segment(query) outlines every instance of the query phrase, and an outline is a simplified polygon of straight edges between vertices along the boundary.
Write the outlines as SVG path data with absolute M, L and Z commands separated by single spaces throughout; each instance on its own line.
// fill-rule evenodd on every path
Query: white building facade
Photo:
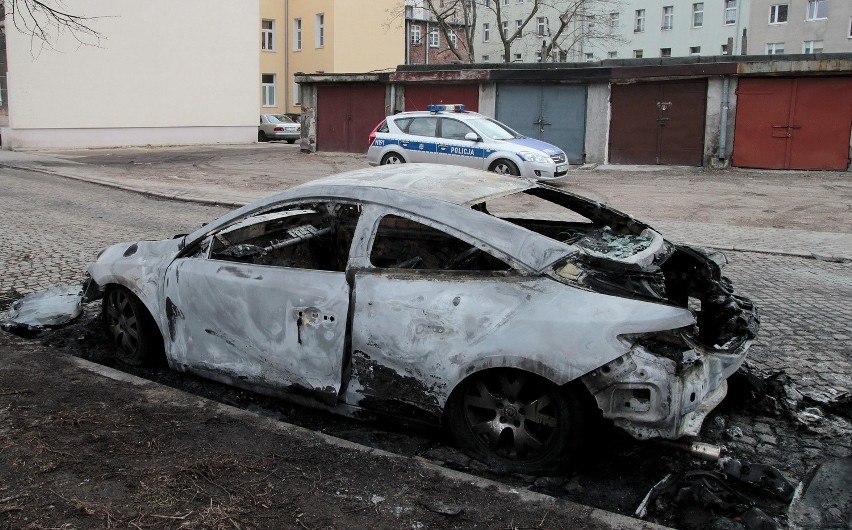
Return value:
M 807 54 L 852 52 L 852 0 L 751 0 L 752 8 L 749 41 L 749 54 Z
M 242 0 L 219 0 L 213 6 L 206 0 L 145 0 L 67 0 L 61 5 L 66 12 L 91 18 L 85 23 L 103 37 L 97 40 L 67 31 L 57 33 L 49 45 L 44 45 L 7 17 L 5 27 L 8 97 L 2 102 L 7 111 L 1 131 L 3 148 L 8 149 L 247 143 L 256 141 L 259 66 L 258 45 L 259 4 Z

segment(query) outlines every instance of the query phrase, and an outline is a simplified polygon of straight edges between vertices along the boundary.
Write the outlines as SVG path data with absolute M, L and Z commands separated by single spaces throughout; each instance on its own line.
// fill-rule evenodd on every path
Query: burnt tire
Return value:
M 509 160 L 505 159 L 499 159 L 493 162 L 489 168 L 489 171 L 504 175 L 516 176 L 520 176 L 520 172 L 518 166 L 513 162 Z
M 406 163 L 405 159 L 400 155 L 396 153 L 392 152 L 383 156 L 380 163 L 381 165 L 396 164 L 401 164 Z
M 112 347 L 117 360 L 124 364 L 132 366 L 152 366 L 160 364 L 164 358 L 163 339 L 153 318 L 139 299 L 125 287 L 113 286 L 106 290 L 102 304 L 102 317 L 105 334 Z
M 445 421 L 460 447 L 471 456 L 500 471 L 540 475 L 557 474 L 568 467 L 581 448 L 584 431 L 585 409 L 577 392 L 570 387 L 560 387 L 536 375 L 516 370 L 501 369 L 480 372 L 463 381 L 453 394 L 447 406 Z

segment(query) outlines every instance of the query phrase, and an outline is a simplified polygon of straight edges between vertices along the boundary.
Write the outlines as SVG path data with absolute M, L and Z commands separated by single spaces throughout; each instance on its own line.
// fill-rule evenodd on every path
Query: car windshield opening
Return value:
M 486 137 L 496 140 L 507 140 L 524 138 L 524 136 L 496 121 L 486 118 L 480 118 L 478 119 L 470 120 L 470 124 L 480 131 Z

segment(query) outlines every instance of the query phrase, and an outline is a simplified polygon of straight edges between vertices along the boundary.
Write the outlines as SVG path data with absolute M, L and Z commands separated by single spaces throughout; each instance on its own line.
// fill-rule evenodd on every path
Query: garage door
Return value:
M 584 157 L 586 98 L 587 89 L 585 85 L 521 85 L 499 84 L 497 93 L 496 118 L 524 135 L 542 140 L 562 148 L 568 156 L 569 162 L 576 164 L 583 163 Z
M 477 83 L 472 85 L 404 85 L 405 111 L 426 111 L 429 104 L 464 104 L 467 110 L 478 112 L 479 106 L 479 87 Z
M 613 85 L 611 91 L 611 107 L 612 111 L 609 140 L 609 161 L 616 164 L 653 164 L 703 166 L 704 132 L 707 87 L 705 80 L 649 83 L 639 83 L 627 85 Z
M 358 152 L 366 152 L 369 144 L 369 135 L 378 123 L 385 118 L 385 88 L 381 85 L 359 85 L 357 86 L 318 86 L 317 91 L 317 149 L 325 151 Z
M 741 79 L 738 84 L 737 110 L 732 164 L 741 167 L 776 169 L 822 169 L 845 170 L 849 164 L 849 143 L 852 114 L 852 78 Z

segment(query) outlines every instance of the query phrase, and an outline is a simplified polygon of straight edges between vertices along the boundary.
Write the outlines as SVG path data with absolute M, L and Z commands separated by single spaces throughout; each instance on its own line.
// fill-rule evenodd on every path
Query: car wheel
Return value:
M 267 136 L 266 136 L 265 132 L 261 131 L 259 131 L 258 134 L 258 142 L 267 142 L 268 140 Z
M 570 388 L 562 388 L 536 375 L 516 370 L 490 370 L 475 374 L 465 380 L 453 394 L 448 404 L 446 422 L 460 446 L 473 457 L 503 471 L 530 474 L 554 474 L 564 469 L 579 450 L 582 438 L 584 410 L 578 395 Z
M 404 158 L 400 155 L 396 153 L 387 153 L 381 160 L 381 165 L 394 164 L 400 164 L 405 163 Z
M 520 176 L 520 172 L 516 164 L 509 160 L 503 159 L 499 159 L 492 164 L 489 170 L 499 174 L 515 176 Z
M 163 342 L 162 337 L 153 319 L 143 304 L 137 297 L 124 287 L 112 287 L 106 290 L 103 300 L 102 316 L 104 328 L 108 339 L 112 345 L 117 359 L 124 364 L 135 366 L 148 366 L 156 364 L 163 358 Z
M 295 143 L 295 139 L 288 139 L 286 140 L 288 144 L 293 144 Z

